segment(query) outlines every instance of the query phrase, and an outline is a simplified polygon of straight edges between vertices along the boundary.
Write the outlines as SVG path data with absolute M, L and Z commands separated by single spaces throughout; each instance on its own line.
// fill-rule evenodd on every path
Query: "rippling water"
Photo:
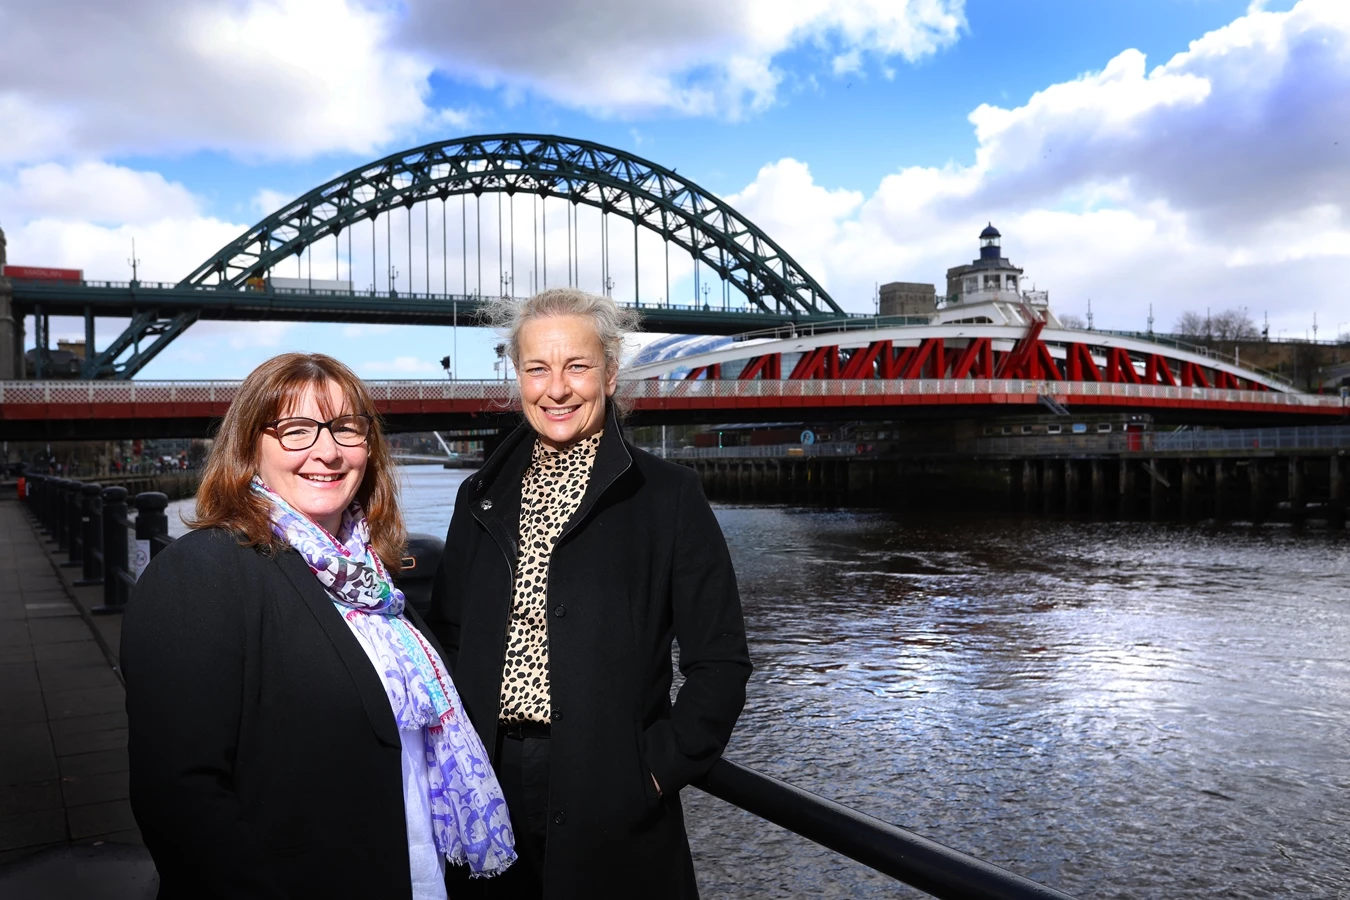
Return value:
M 739 574 L 756 673 L 728 757 L 1071 893 L 1100 898 L 1350 896 L 1350 535 L 1275 527 L 1217 527 L 732 506 L 716 509 Z M 702 891 L 708 897 L 889 897 L 920 895 L 693 789 L 683 793 Z M 405 475 L 405 502 L 411 529 L 443 534 L 462 473 L 415 467 Z

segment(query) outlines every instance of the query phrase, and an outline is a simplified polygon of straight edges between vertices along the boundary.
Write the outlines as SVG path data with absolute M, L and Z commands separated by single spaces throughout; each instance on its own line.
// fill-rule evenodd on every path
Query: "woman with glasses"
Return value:
M 160 898 L 446 898 L 446 865 L 462 864 L 474 875 L 497 875 L 515 859 L 509 815 L 482 743 L 466 717 L 435 640 L 396 586 L 406 534 L 397 503 L 397 477 L 368 391 L 348 368 L 326 355 L 290 353 L 268 360 L 245 379 L 221 424 L 199 489 L 194 529 L 155 557 L 136 586 L 123 624 L 121 662 L 126 682 L 132 807 L 160 876 Z

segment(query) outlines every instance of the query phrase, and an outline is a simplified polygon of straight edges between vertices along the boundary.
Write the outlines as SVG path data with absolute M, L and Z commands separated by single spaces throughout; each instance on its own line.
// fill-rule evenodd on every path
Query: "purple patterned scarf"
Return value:
M 423 732 L 430 788 L 433 833 L 436 846 L 451 864 L 468 864 L 473 875 L 490 876 L 502 872 L 515 860 L 514 837 L 505 801 L 484 746 L 463 712 L 462 702 L 439 655 L 403 616 L 405 599 L 370 546 L 368 521 L 356 501 L 344 513 L 338 539 L 297 511 L 255 476 L 250 488 L 270 500 L 272 531 L 303 557 L 338 609 L 375 650 L 382 664 L 381 674 L 399 730 Z

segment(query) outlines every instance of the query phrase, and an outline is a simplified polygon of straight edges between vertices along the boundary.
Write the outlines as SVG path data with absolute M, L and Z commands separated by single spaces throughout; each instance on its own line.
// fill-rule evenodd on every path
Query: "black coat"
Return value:
M 383 683 L 362 648 L 301 556 L 288 550 L 273 557 L 243 546 L 224 530 L 192 531 L 164 550 L 145 570 L 128 605 L 122 632 L 121 661 L 127 685 L 131 804 L 161 878 L 160 898 L 407 898 L 411 892 L 401 764 L 402 744 Z
M 544 884 L 547 898 L 642 896 L 646 898 L 698 896 L 677 793 L 719 759 L 741 710 L 751 669 L 734 572 L 724 540 L 694 472 L 627 445 L 611 414 L 583 500 L 552 551 L 548 583 L 548 627 L 551 709 L 549 819 Z M 467 711 L 487 747 L 494 747 L 518 540 L 522 477 L 530 461 L 535 433 L 522 425 L 460 489 L 427 622 L 440 639 Z M 678 639 L 683 684 L 672 707 L 672 638 Z M 650 778 L 653 773 L 665 792 L 659 798 Z

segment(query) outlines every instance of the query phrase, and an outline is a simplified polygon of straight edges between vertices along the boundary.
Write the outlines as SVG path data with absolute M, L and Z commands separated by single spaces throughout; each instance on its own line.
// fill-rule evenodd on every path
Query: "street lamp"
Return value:
M 509 272 L 504 271 L 501 275 L 502 291 L 502 296 L 509 298 L 512 298 L 511 288 L 512 282 L 512 278 Z
M 710 290 L 710 286 L 705 282 L 702 286 L 702 290 L 704 295 L 704 309 L 707 310 L 708 308 L 708 295 Z

